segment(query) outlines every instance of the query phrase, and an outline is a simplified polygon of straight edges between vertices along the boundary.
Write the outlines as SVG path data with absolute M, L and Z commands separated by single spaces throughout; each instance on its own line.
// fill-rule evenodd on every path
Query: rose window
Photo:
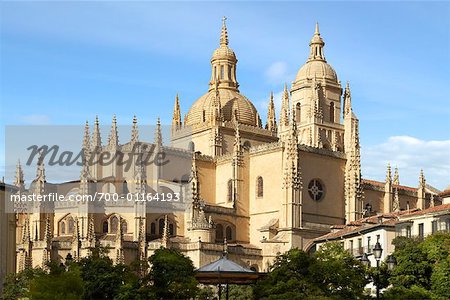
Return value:
M 313 200 L 318 201 L 322 199 L 324 195 L 324 187 L 320 180 L 316 179 L 312 179 L 314 180 L 311 180 L 308 186 L 308 192 L 310 196 Z

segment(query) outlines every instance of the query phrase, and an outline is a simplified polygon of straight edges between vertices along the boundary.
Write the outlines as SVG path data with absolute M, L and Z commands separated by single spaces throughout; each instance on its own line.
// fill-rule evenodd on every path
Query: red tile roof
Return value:
M 385 182 L 375 181 L 374 180 L 362 179 L 362 182 L 365 183 L 377 186 L 383 187 L 385 186 Z M 417 190 L 417 188 L 400 185 L 393 185 L 393 188 L 397 188 L 402 190 L 406 190 L 414 192 L 418 191 Z
M 407 217 L 413 215 L 419 215 L 431 213 L 448 210 L 450 210 L 450 204 L 442 204 L 444 205 L 440 205 L 432 207 L 422 210 L 418 210 L 411 212 L 408 214 L 403 217 Z

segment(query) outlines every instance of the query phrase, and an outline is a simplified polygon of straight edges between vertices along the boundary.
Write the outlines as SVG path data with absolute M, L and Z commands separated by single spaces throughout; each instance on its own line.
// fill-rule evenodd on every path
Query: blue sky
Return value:
M 325 41 L 325 55 L 343 83 L 350 81 L 354 109 L 360 120 L 360 133 L 363 156 L 363 177 L 384 181 L 386 162 L 399 166 L 402 183 L 416 186 L 421 167 L 432 185 L 444 189 L 450 182 L 450 4 L 446 2 L 170 2 L 3 2 L 1 6 L 0 69 L 1 125 L 83 125 L 87 118 L 91 123 L 97 113 L 102 124 L 110 124 L 113 113 L 117 114 L 119 124 L 129 125 L 135 113 L 141 124 L 153 125 L 159 115 L 163 123 L 170 123 L 175 94 L 180 94 L 182 112 L 186 113 L 190 105 L 206 91 L 210 73 L 210 56 L 218 44 L 222 16 L 227 15 L 230 44 L 238 56 L 238 77 L 241 92 L 252 100 L 265 120 L 270 90 L 279 97 L 283 84 L 293 80 L 297 71 L 306 60 L 315 22 L 319 21 L 321 34 Z M 151 140 L 153 133 L 149 133 L 147 140 Z

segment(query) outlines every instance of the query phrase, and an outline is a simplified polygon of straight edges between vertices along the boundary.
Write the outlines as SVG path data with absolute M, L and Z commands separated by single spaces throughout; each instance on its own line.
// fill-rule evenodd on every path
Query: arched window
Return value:
M 230 226 L 227 226 L 226 229 L 226 237 L 227 241 L 229 241 L 233 240 L 232 229 Z
M 216 227 L 216 240 L 219 241 L 223 241 L 224 236 L 223 233 L 223 226 L 221 224 L 217 224 Z
M 195 146 L 194 142 L 190 141 L 192 142 L 189 142 L 188 146 L 188 150 L 193 152 L 194 150 L 195 152 Z
M 60 224 L 60 234 L 63 235 L 66 233 L 66 225 L 65 221 L 62 221 Z
M 68 234 L 73 234 L 74 232 L 74 221 L 72 217 L 69 217 L 68 222 Z
M 217 68 L 218 67 L 214 66 L 214 75 L 213 79 L 215 80 L 217 77 Z
M 106 219 L 103 223 L 102 229 L 103 233 L 108 233 L 108 222 Z
M 171 222 L 169 225 L 169 235 L 172 236 L 174 235 L 174 226 Z
M 220 67 L 220 79 L 223 80 L 224 78 L 224 67 L 222 64 Z
M 296 116 L 296 122 L 299 123 L 301 122 L 301 105 L 302 104 L 298 103 L 296 105 L 295 118 Z
M 150 231 L 152 235 L 155 235 L 156 233 L 156 225 L 153 221 L 151 224 L 151 228 Z
M 159 219 L 159 235 L 162 235 L 163 234 L 164 226 L 164 218 L 160 218 L 162 219 Z
M 263 197 L 263 178 L 260 176 L 258 176 L 257 179 L 257 197 Z
M 227 200 L 228 198 L 228 202 L 231 202 L 233 198 L 233 184 L 231 178 L 228 182 L 228 192 L 227 196 L 228 194 Z
M 334 103 L 333 101 L 330 105 L 330 122 L 334 123 L 334 121 L 335 117 L 334 119 L 335 111 Z
M 116 233 L 119 227 L 119 219 L 115 216 L 113 216 L 110 220 L 111 229 L 110 232 L 112 233 Z

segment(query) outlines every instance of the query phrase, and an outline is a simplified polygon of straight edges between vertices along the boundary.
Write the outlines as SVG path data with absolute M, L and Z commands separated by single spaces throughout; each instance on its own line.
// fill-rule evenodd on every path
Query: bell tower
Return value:
M 316 24 L 315 31 L 310 43 L 310 53 L 306 63 L 299 70 L 291 89 L 292 109 L 295 113 L 298 130 L 299 142 L 306 145 L 319 148 L 324 148 L 335 151 L 343 151 L 344 128 L 340 118 L 341 110 L 341 99 L 342 89 L 340 83 L 334 70 L 327 62 L 324 55 L 324 48 L 325 44 L 320 34 L 318 24 Z

